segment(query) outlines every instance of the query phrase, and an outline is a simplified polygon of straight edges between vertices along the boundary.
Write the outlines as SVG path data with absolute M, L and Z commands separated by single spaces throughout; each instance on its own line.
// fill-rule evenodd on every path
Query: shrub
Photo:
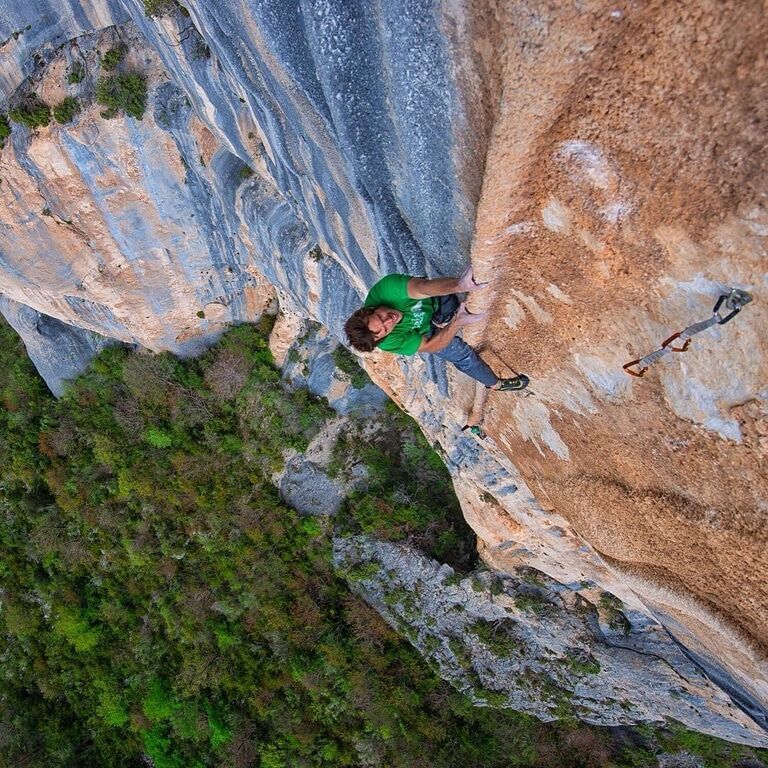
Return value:
M 51 111 L 49 106 L 37 98 L 36 94 L 32 94 L 16 107 L 9 110 L 9 118 L 15 122 L 20 123 L 31 129 L 39 127 L 47 126 L 50 122 Z
M 170 738 L 162 736 L 162 729 L 155 727 L 144 735 L 144 746 L 147 754 L 154 768 L 183 768 L 184 764 L 184 759 L 175 749 Z
M 92 650 L 100 640 L 100 631 L 91 625 L 76 609 L 68 609 L 62 609 L 59 615 L 53 623 L 53 629 L 56 634 L 65 638 L 78 652 L 86 652 Z
M 608 592 L 602 592 L 600 599 L 600 606 L 605 610 L 605 617 L 611 629 L 621 632 L 626 635 L 630 633 L 632 629 L 631 623 L 622 610 L 623 604 L 620 599 Z
M 9 122 L 6 115 L 0 115 L 0 150 L 4 145 L 5 139 L 9 137 L 11 133 L 10 123 Z
M 79 84 L 84 78 L 85 71 L 82 62 L 76 61 L 72 63 L 72 65 L 68 74 L 67 81 L 70 84 Z
M 177 5 L 176 0 L 144 0 L 144 8 L 146 16 L 151 17 L 158 17 L 168 15 L 173 12 Z
M 116 117 L 119 113 L 124 112 L 128 115 L 137 119 L 142 119 L 146 106 L 147 93 L 146 82 L 141 75 L 133 73 L 117 75 L 99 79 L 96 89 L 96 100 L 101 105 L 108 108 L 101 112 L 101 116 L 108 119 Z
M 99 703 L 96 711 L 103 719 L 107 725 L 118 728 L 126 724 L 129 719 L 129 715 L 125 708 L 125 704 L 116 688 L 103 686 L 99 694 Z
M 517 594 L 514 598 L 515 606 L 521 611 L 535 614 L 541 616 L 547 613 L 553 609 L 553 605 L 547 601 L 545 597 L 537 593 L 525 593 Z
M 521 653 L 522 643 L 515 635 L 515 623 L 511 620 L 501 619 L 493 622 L 478 620 L 470 627 L 470 631 L 480 639 L 492 652 L 501 657 L 512 657 Z
M 217 397 L 224 400 L 231 400 L 241 391 L 247 381 L 250 370 L 250 366 L 244 354 L 238 350 L 228 349 L 221 349 L 216 352 L 210 365 L 204 373 L 204 379 L 206 384 Z
M 120 62 L 123 58 L 127 50 L 125 46 L 121 45 L 106 52 L 101 61 L 101 66 L 104 70 L 111 71 L 115 70 Z
M 80 106 L 76 98 L 68 96 L 53 109 L 53 116 L 57 123 L 63 124 L 71 122 L 76 114 L 80 111 Z
M 162 449 L 170 447 L 173 443 L 173 439 L 168 433 L 157 427 L 150 427 L 146 432 L 144 436 L 146 442 L 156 448 Z
M 142 708 L 145 716 L 154 722 L 170 719 L 174 713 L 178 708 L 178 703 L 173 696 L 165 682 L 160 679 L 156 678 L 151 680 L 148 689 L 147 694 L 142 702 Z
M 346 374 L 349 378 L 352 386 L 356 389 L 361 389 L 371 382 L 367 374 L 358 363 L 354 355 L 348 351 L 345 347 L 340 344 L 336 348 L 333 353 L 334 362 L 339 370 Z

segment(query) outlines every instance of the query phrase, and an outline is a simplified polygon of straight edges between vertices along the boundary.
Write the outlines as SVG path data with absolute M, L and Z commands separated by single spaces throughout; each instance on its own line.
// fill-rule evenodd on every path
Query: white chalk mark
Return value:
M 549 202 L 542 210 L 542 219 L 545 227 L 551 231 L 563 234 L 569 233 L 571 226 L 571 213 L 567 207 L 554 198 L 550 198 Z
M 550 283 L 547 288 L 547 290 L 553 297 L 559 301 L 568 305 L 573 305 L 573 300 L 566 294 L 554 283 Z

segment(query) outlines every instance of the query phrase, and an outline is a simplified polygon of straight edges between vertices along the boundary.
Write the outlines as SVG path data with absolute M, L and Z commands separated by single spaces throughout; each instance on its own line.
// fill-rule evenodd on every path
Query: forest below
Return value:
M 0 686 L 0 762 L 16 766 L 145 766 L 147 756 L 155 768 L 332 766 L 437 767 L 644 768 L 658 765 L 657 754 L 687 749 L 707 768 L 759 767 L 758 752 L 678 728 L 597 729 L 574 722 L 544 723 L 509 710 L 479 707 L 438 678 L 423 659 L 334 573 L 330 556 L 332 537 L 362 532 L 411 541 L 437 559 L 467 570 L 474 565 L 473 537 L 462 518 L 447 470 L 413 421 L 393 407 L 385 411 L 386 429 L 367 443 L 352 420 L 334 450 L 335 472 L 343 473 L 351 455 L 367 467 L 367 488 L 350 493 L 336 519 L 300 515 L 285 505 L 271 479 L 289 448 L 301 453 L 334 413 L 305 390 L 292 390 L 282 381 L 268 348 L 269 320 L 232 329 L 205 356 L 190 361 L 118 348 L 107 349 L 58 401 L 52 397 L 29 361 L 19 338 L 6 324 L 0 323 L 0 630 L 3 640 Z

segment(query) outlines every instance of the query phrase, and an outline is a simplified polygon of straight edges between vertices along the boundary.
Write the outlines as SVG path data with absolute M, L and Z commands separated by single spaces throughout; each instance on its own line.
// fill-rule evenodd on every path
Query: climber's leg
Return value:
M 478 355 L 476 351 L 459 337 L 454 337 L 447 347 L 433 354 L 452 363 L 461 371 L 472 378 L 482 383 L 487 387 L 493 387 L 500 381 L 490 368 Z

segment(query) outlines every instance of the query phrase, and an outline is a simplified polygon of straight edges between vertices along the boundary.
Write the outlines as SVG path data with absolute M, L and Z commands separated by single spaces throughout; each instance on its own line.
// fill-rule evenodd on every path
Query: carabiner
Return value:
M 722 325 L 728 322 L 739 313 L 744 306 L 752 301 L 752 296 L 746 291 L 737 288 L 733 288 L 728 294 L 722 294 L 718 299 L 713 309 L 713 314 L 718 316 L 718 324 Z M 720 317 L 719 310 L 724 301 L 727 308 L 732 310 L 729 314 L 724 317 Z
M 649 367 L 643 367 L 637 372 L 630 370 L 630 367 L 639 364 L 641 360 L 641 358 L 634 360 L 629 362 L 622 366 L 624 371 L 628 374 L 634 377 L 642 378 Z
M 661 345 L 661 348 L 669 348 L 670 351 L 677 352 L 686 352 L 690 345 L 691 341 L 690 337 L 686 339 L 681 347 L 669 346 L 674 340 L 681 336 L 682 332 L 678 332 L 667 338 Z

